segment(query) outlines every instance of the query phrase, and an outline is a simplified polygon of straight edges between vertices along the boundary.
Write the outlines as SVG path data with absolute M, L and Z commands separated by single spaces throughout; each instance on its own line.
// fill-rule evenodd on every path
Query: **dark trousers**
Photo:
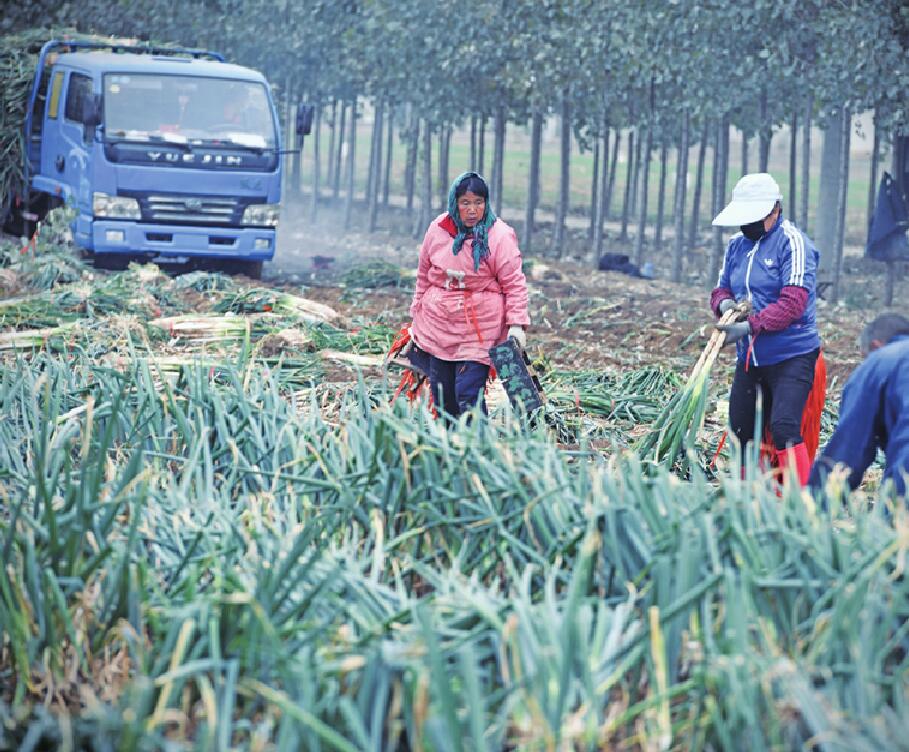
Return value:
M 756 415 L 756 400 L 759 389 L 762 395 L 763 430 L 769 427 L 773 442 L 779 451 L 802 442 L 801 424 L 804 408 L 814 380 L 815 364 L 820 350 L 815 350 L 768 366 L 750 366 L 746 372 L 743 362 L 738 360 L 730 395 L 729 408 L 730 426 L 742 447 L 754 438 Z
M 489 372 L 489 366 L 473 361 L 448 361 L 430 356 L 428 374 L 434 402 L 440 414 L 445 413 L 454 418 L 480 404 L 485 413 L 484 391 Z

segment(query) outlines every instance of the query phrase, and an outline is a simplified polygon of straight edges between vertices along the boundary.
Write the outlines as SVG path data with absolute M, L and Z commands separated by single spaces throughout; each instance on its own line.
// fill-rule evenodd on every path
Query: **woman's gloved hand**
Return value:
M 730 298 L 725 298 L 719 303 L 718 308 L 718 315 L 721 317 L 728 311 L 736 307 L 737 304 L 735 300 Z
M 508 328 L 507 336 L 515 339 L 522 350 L 526 348 L 526 333 L 523 327 L 515 325 L 513 325 Z
M 724 346 L 734 344 L 747 335 L 751 335 L 751 327 L 748 320 L 729 324 L 717 324 L 715 328 L 726 333 L 726 338 L 724 342 Z

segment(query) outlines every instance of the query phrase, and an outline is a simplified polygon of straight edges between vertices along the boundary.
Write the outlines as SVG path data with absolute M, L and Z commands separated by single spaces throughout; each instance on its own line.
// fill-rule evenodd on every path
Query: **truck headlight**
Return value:
M 114 196 L 101 192 L 93 192 L 93 213 L 95 217 L 119 219 L 141 219 L 141 214 L 138 201 L 133 198 Z
M 243 214 L 242 220 L 242 224 L 249 225 L 274 227 L 278 225 L 280 204 L 253 204 L 246 207 Z

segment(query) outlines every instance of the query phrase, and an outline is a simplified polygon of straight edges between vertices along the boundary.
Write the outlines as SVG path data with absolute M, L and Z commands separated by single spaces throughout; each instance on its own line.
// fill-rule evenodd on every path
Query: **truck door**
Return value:
M 69 186 L 80 214 L 84 214 L 90 217 L 92 212 L 92 195 L 90 179 L 90 172 L 92 152 L 93 130 L 85 128 L 82 123 L 83 104 L 94 94 L 94 85 L 91 76 L 71 70 L 67 78 L 62 118 L 59 122 L 59 138 L 54 148 L 49 150 L 54 166 L 53 174 Z
M 65 71 L 57 69 L 52 74 L 42 123 L 34 125 L 32 137 L 38 141 L 36 147 L 40 155 L 40 173 L 49 178 L 60 180 L 64 174 L 65 162 L 63 157 L 58 162 L 57 157 L 61 151 L 59 125 L 62 121 L 63 109 L 63 96 L 65 77 Z

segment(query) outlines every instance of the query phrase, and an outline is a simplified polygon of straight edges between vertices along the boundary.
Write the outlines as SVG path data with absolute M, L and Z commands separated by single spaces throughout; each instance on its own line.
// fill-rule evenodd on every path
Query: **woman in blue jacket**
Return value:
M 777 183 L 767 172 L 745 175 L 733 189 L 732 200 L 713 221 L 714 226 L 738 226 L 741 230 L 729 240 L 716 289 L 711 294 L 711 308 L 718 317 L 744 299 L 750 301 L 752 311 L 745 321 L 719 326 L 727 333 L 727 342 L 737 345 L 737 361 L 729 407 L 731 429 L 743 447 L 754 438 L 758 389 L 762 395 L 764 423 L 772 439 L 777 463 L 784 471 L 793 465 L 803 486 L 807 481 L 818 437 L 802 435 L 803 413 L 815 380 L 815 369 L 821 349 L 815 316 L 815 280 L 819 254 L 810 239 L 789 221 L 782 218 L 781 193 Z

